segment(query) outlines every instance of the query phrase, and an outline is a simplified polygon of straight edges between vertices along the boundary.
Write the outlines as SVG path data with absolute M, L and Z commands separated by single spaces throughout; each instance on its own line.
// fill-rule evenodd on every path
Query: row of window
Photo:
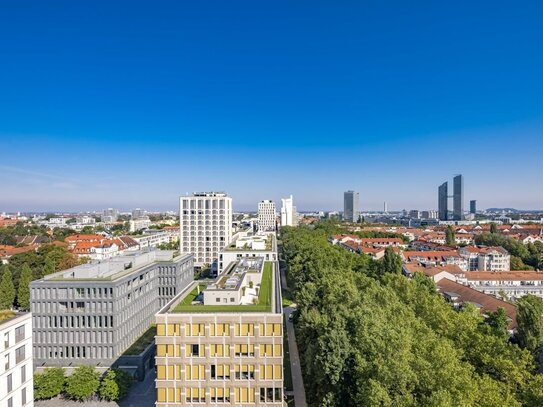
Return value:
M 35 328 L 109 328 L 113 328 L 113 316 L 106 316 L 108 315 L 98 316 L 33 316 L 35 324 Z
M 12 345 L 11 336 L 11 332 L 14 332 L 14 338 L 15 342 L 14 343 L 16 344 L 20 342 L 25 339 L 25 327 L 26 326 L 22 325 L 15 328 L 14 331 L 8 331 L 4 333 L 4 349 L 8 349 Z
M 183 402 L 183 400 L 187 403 L 203 403 L 207 402 L 220 403 L 230 403 L 232 399 L 237 403 L 255 403 L 255 397 L 259 398 L 261 402 L 282 402 L 282 388 L 262 388 L 258 389 L 246 388 L 209 388 L 206 393 L 206 388 L 187 388 L 157 388 L 157 402 Z
M 109 359 L 114 357 L 113 347 L 109 346 L 34 346 L 34 356 L 38 359 L 42 360 L 47 359 L 61 359 L 65 358 L 73 359 L 77 358 L 82 359 Z
M 174 366 L 165 366 L 161 365 L 157 366 L 157 380 L 204 380 L 208 377 L 212 380 L 229 380 L 233 378 L 237 380 L 251 380 L 255 379 L 255 370 L 259 375 L 260 380 L 282 380 L 282 366 L 269 364 L 257 366 L 250 364 L 236 364 L 232 365 L 226 364 L 213 364 L 209 366 L 206 374 L 206 366 L 202 364 L 196 365 Z
M 231 207 L 226 203 L 231 201 L 226 199 L 222 198 L 220 199 L 183 199 L 181 205 L 183 209 L 224 209 Z
M 10 353 L 6 353 L 4 356 L 4 371 L 6 371 L 10 369 L 20 363 L 24 361 L 26 357 L 26 348 L 24 344 L 23 346 L 16 348 L 15 353 L 15 363 L 16 364 L 12 365 L 12 358 Z
M 282 336 L 282 324 L 278 323 L 262 323 L 258 324 L 252 323 L 211 323 L 207 324 L 201 323 L 185 323 L 183 336 L 206 336 L 206 327 L 209 332 L 207 336 L 230 336 L 233 330 L 234 336 L 255 336 L 255 328 L 258 328 L 259 336 Z M 157 336 L 181 336 L 181 328 L 184 324 L 157 324 Z
M 21 389 L 20 398 L 20 406 L 25 406 L 27 403 L 27 391 L 26 387 L 25 387 Z M 14 397 L 12 396 L 7 399 L 7 407 L 15 407 L 14 401 Z M 10 389 L 8 392 L 11 391 Z
M 157 357 L 205 357 L 206 349 L 206 345 L 194 344 L 177 345 L 169 344 L 170 345 L 157 344 Z M 240 357 L 253 357 L 255 356 L 255 344 L 211 344 L 207 346 L 208 350 L 208 357 L 229 357 L 233 356 Z M 260 344 L 256 346 L 259 351 L 259 356 L 264 357 L 278 357 L 282 356 L 282 344 Z M 181 353 L 184 348 L 184 355 Z

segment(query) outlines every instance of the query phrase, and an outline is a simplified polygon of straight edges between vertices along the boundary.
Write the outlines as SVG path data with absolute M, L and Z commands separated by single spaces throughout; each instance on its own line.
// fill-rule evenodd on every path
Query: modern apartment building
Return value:
M 213 266 L 217 259 L 219 251 L 223 249 L 230 241 L 232 237 L 232 199 L 222 192 L 204 192 L 195 193 L 191 196 L 180 196 L 180 249 L 184 252 L 194 254 L 195 266 L 202 266 L 206 264 Z
M 503 247 L 483 247 L 467 246 L 459 248 L 459 254 L 468 261 L 468 271 L 506 271 L 510 271 L 510 255 Z
M 33 406 L 33 371 L 32 348 L 32 318 L 30 313 L 17 313 L 8 311 L 4 311 L 0 321 L 0 407 L 8 407 Z
M 344 220 L 348 222 L 358 222 L 360 214 L 359 207 L 359 193 L 354 191 L 349 190 L 349 191 L 344 192 L 344 210 L 343 212 Z
M 276 229 L 276 221 L 277 215 L 275 202 L 268 200 L 263 200 L 258 203 L 258 232 L 275 231 Z
M 154 314 L 193 281 L 193 256 L 172 251 L 155 250 L 135 252 L 115 257 L 104 262 L 86 264 L 49 275 L 30 284 L 34 340 L 34 361 L 37 369 L 52 366 L 74 366 L 91 363 L 99 367 L 109 367 L 154 321 Z
M 206 406 L 226 405 L 235 406 L 283 406 L 283 325 L 279 279 L 276 264 L 257 257 L 243 259 L 224 276 L 220 276 L 215 282 L 204 288 L 195 282 L 156 315 L 157 331 L 156 341 L 157 347 L 156 363 L 157 367 L 157 407 L 169 407 L 201 405 Z

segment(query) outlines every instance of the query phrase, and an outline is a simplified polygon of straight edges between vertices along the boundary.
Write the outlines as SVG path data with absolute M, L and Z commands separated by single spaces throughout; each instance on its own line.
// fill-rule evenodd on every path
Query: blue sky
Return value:
M 437 186 L 457 173 L 464 173 L 466 201 L 477 198 L 480 207 L 500 206 L 543 208 L 541 153 L 543 149 L 543 27 L 541 2 L 430 2 L 380 1 L 346 2 L 296 1 L 113 2 L 33 1 L 0 1 L 0 210 L 91 210 L 111 206 L 121 208 L 176 209 L 178 195 L 201 190 L 226 190 L 233 198 L 236 209 L 255 209 L 258 199 L 279 199 L 292 193 L 300 210 L 341 208 L 343 190 L 357 189 L 363 209 L 380 209 L 386 199 L 390 209 L 428 209 L 437 207 Z

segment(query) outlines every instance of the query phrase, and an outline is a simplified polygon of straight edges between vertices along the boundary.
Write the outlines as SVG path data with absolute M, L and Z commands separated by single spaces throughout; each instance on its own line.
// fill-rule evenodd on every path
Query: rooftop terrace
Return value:
M 190 286 L 173 302 L 171 306 L 166 312 L 183 313 L 203 313 L 226 312 L 272 312 L 273 284 L 273 267 L 271 262 L 264 262 L 261 281 L 258 293 L 258 299 L 255 304 L 217 305 L 204 305 L 200 298 L 205 289 L 216 290 L 220 282 L 217 281 L 212 284 L 208 284 L 195 282 Z M 245 273 L 257 272 L 254 267 L 241 271 Z M 219 280 L 223 280 L 227 276 L 219 277 Z M 237 273 L 235 267 L 231 273 Z M 227 287 L 222 289 L 228 289 Z

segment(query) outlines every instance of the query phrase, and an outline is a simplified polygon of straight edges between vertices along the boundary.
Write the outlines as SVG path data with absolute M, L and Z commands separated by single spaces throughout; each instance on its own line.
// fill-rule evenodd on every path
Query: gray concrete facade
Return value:
M 73 367 L 83 364 L 92 364 L 98 367 L 107 367 L 112 365 L 133 342 L 154 323 L 154 314 L 193 281 L 194 257 L 190 254 L 179 254 L 173 251 L 150 250 L 117 257 L 100 263 L 86 264 L 46 276 L 31 283 L 31 309 L 33 313 L 34 359 L 35 369 L 52 366 Z

